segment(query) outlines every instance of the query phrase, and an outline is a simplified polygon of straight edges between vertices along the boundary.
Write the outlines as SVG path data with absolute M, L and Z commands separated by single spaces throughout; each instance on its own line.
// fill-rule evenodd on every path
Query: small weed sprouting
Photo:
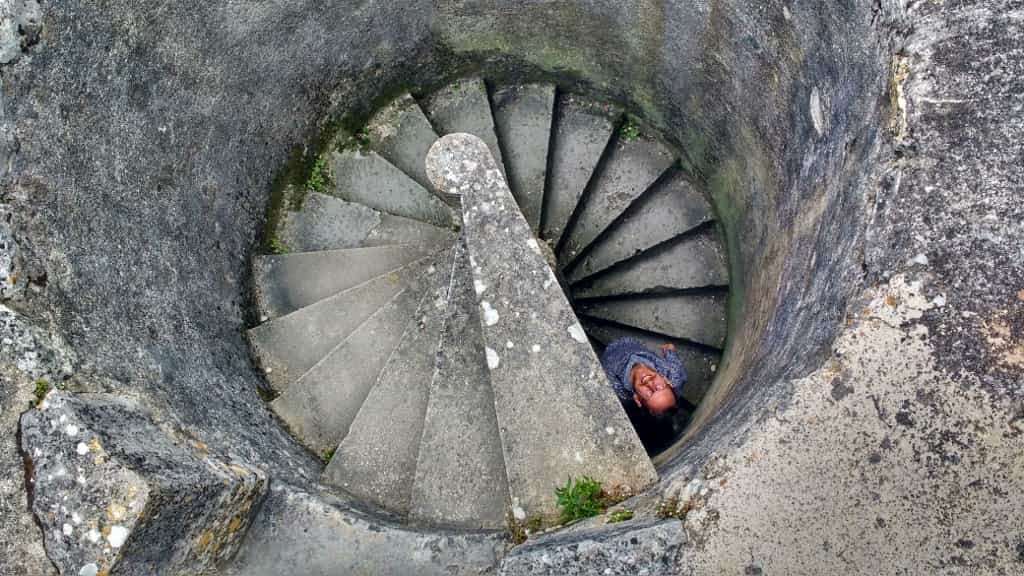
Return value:
M 50 389 L 50 383 L 45 379 L 41 378 L 36 380 L 34 384 L 34 395 L 37 401 L 37 403 L 41 403 L 49 391 Z
M 336 448 L 331 448 L 331 449 L 324 451 L 321 457 L 324 463 L 329 463 L 333 458 L 336 452 Z
M 619 134 L 621 139 L 626 142 L 632 142 L 638 140 L 641 135 L 640 127 L 632 117 L 627 117 L 627 118 L 623 125 L 621 126 Z
M 288 254 L 289 250 L 280 239 L 276 235 L 270 239 L 268 245 L 269 243 L 270 252 L 277 255 Z
M 631 520 L 634 516 L 633 511 L 629 509 L 622 509 L 612 512 L 608 517 L 608 523 L 614 523 Z
M 595 516 L 600 514 L 604 508 L 605 503 L 603 497 L 603 493 L 600 482 L 585 476 L 574 480 L 569 478 L 566 485 L 556 489 L 557 504 L 562 509 L 561 522 L 566 523 L 581 519 Z
M 312 192 L 322 193 L 327 187 L 329 180 L 328 168 L 325 159 L 319 156 L 314 162 L 309 176 L 306 183 L 306 189 Z

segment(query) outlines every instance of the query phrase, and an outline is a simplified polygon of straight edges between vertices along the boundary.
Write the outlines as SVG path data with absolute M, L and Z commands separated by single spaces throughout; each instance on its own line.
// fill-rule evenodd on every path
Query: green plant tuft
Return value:
M 629 509 L 621 509 L 613 512 L 608 516 L 608 523 L 613 523 L 625 521 L 630 520 L 634 517 L 633 511 Z
M 585 476 L 574 480 L 569 478 L 566 485 L 556 489 L 557 505 L 562 508 L 561 521 L 564 523 L 595 516 L 600 514 L 604 507 L 603 494 L 600 482 Z
M 335 455 L 336 448 L 331 448 L 331 449 L 324 451 L 322 455 L 322 459 L 325 463 L 329 463 Z
M 627 118 L 623 125 L 621 126 L 619 134 L 622 141 L 631 142 L 638 140 L 641 135 L 640 127 L 632 117 L 627 117 Z
M 316 159 L 313 164 L 308 178 L 306 182 L 306 189 L 312 192 L 323 193 L 329 182 L 328 168 L 325 159 L 321 156 Z
M 281 241 L 279 237 L 275 235 L 276 236 L 271 237 L 268 243 L 269 247 L 270 254 L 288 254 L 290 251 L 286 245 Z
M 38 402 L 42 402 L 45 397 L 50 389 L 50 383 L 45 379 L 41 378 L 35 381 L 34 395 Z

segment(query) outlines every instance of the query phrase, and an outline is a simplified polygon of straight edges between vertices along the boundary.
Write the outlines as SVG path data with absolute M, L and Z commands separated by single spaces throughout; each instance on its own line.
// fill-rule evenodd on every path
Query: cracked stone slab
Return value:
M 585 529 L 540 537 L 515 549 L 502 560 L 499 576 L 587 576 L 595 574 L 614 576 L 657 576 L 676 573 L 676 558 L 687 539 L 680 521 L 674 520 L 640 520 L 620 523 L 611 526 Z
M 534 84 L 507 87 L 496 90 L 492 97 L 496 127 L 502 147 L 509 185 L 521 211 L 535 233 L 539 230 L 544 196 L 551 128 L 554 110 L 555 89 L 553 85 Z
M 329 164 L 332 183 L 330 193 L 350 202 L 358 203 L 391 215 L 422 221 L 440 227 L 450 227 L 453 223 L 454 214 L 447 205 L 401 170 L 374 152 L 350 149 L 331 153 Z
M 559 99 L 555 125 L 550 143 L 550 166 L 549 185 L 545 195 L 542 227 L 542 237 L 553 246 L 557 245 L 613 134 L 614 124 L 611 114 L 570 96 L 564 96 Z
M 650 138 L 642 137 L 636 140 L 629 141 L 619 138 L 612 147 L 607 159 L 595 175 L 596 181 L 590 186 L 574 221 L 559 246 L 558 254 L 559 260 L 564 265 L 570 263 L 585 249 L 618 217 L 671 167 L 676 158 L 670 149 L 662 143 Z
M 268 479 L 264 472 L 241 461 L 210 453 L 205 444 L 168 426 L 157 426 L 142 407 L 123 397 L 88 395 L 74 396 L 52 391 L 36 408 L 21 416 L 22 447 L 27 458 L 34 514 L 41 525 L 48 555 L 62 574 L 95 574 L 211 573 L 220 567 L 238 548 L 267 490 Z
M 438 138 L 425 114 L 414 99 L 408 94 L 404 94 L 375 114 L 367 124 L 367 131 L 371 147 L 382 157 L 399 169 L 427 190 L 433 191 L 433 186 L 426 174 L 425 161 L 429 148 Z
M 724 345 L 727 329 L 726 293 L 720 292 L 707 294 L 678 294 L 630 297 L 616 300 L 579 302 L 577 308 L 581 314 L 694 342 L 721 349 Z
M 587 251 L 567 273 L 569 282 L 575 282 L 668 241 L 714 218 L 710 205 L 700 192 L 682 174 L 677 172 L 656 185 L 625 213 L 621 219 L 613 224 L 613 228 Z
M 440 245 L 451 242 L 453 235 L 450 230 L 417 220 L 386 214 L 363 205 L 312 192 L 305 200 L 301 211 L 287 213 L 279 233 L 281 243 L 289 252 L 305 252 L 401 244 L 411 244 Z
M 615 267 L 572 286 L 573 298 L 591 298 L 632 294 L 639 294 L 728 285 L 729 279 L 724 246 L 715 230 L 707 229 L 626 261 Z
M 520 521 L 532 516 L 551 521 L 557 514 L 554 489 L 565 484 L 567 477 L 591 476 L 609 487 L 617 486 L 626 491 L 639 491 L 657 480 L 656 473 L 629 422 L 564 294 L 484 143 L 471 135 L 459 134 L 443 137 L 428 154 L 428 173 L 442 190 L 462 195 L 463 219 L 483 329 L 485 353 L 495 397 L 495 405 L 509 482 L 513 517 Z
M 282 316 L 386 273 L 395 271 L 412 262 L 428 256 L 435 249 L 421 245 L 390 245 L 384 246 L 279 255 L 256 256 L 253 261 L 254 295 L 261 321 Z
M 493 116 L 486 86 L 481 78 L 466 78 L 448 85 L 430 96 L 423 103 L 423 107 L 439 134 L 469 133 L 483 140 L 496 160 L 500 170 L 504 173 L 504 166 L 501 148 L 496 134 Z

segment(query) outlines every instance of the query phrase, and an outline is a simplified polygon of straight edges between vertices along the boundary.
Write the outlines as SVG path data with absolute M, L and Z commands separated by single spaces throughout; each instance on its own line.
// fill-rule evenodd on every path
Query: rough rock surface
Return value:
M 134 401 L 108 396 L 83 395 L 71 396 L 54 390 L 21 418 L 21 433 L 34 514 L 42 528 L 49 556 L 63 574 L 92 575 L 114 571 L 119 574 L 210 574 L 226 561 L 237 549 L 267 489 L 267 477 L 262 470 L 210 453 L 207 445 L 196 439 L 189 439 L 169 427 L 154 423 Z

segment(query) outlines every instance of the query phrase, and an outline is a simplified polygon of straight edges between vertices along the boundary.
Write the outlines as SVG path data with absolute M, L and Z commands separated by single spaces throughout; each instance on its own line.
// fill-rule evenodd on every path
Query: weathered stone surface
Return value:
M 347 434 L 351 424 L 392 353 L 410 327 L 418 321 L 418 310 L 435 302 L 437 295 L 433 293 L 424 294 L 440 272 L 436 259 L 432 259 L 431 267 L 423 271 L 389 301 L 375 311 L 303 374 L 269 405 L 295 436 L 316 453 L 322 454 L 335 449 Z
M 712 227 L 670 242 L 646 253 L 637 256 L 599 274 L 573 285 L 572 292 L 574 298 L 591 298 L 630 294 L 643 294 L 695 288 L 727 286 L 729 280 L 725 249 L 719 236 Z
M 269 383 L 281 393 L 323 358 L 368 318 L 400 292 L 416 282 L 431 264 L 429 258 L 417 261 L 393 273 L 375 278 L 304 308 L 262 324 L 248 331 L 250 342 Z
M 441 138 L 428 155 L 428 173 L 440 189 L 462 195 L 464 230 L 471 259 L 476 296 L 479 302 L 485 348 L 508 477 L 514 519 L 521 521 L 531 516 L 549 520 L 556 516 L 555 491 L 568 477 L 591 476 L 607 486 L 620 486 L 626 490 L 640 490 L 658 479 L 569 304 L 484 143 L 471 135 L 456 134 Z
M 613 134 L 614 123 L 607 111 L 594 108 L 573 96 L 564 95 L 559 98 L 555 127 L 550 142 L 550 167 L 549 186 L 545 194 L 542 228 L 542 237 L 553 246 L 557 245 Z
M 582 301 L 577 306 L 578 311 L 583 315 L 614 322 L 717 348 L 723 348 L 727 331 L 726 314 L 726 294 L 722 293 L 638 296 L 612 300 Z
M 618 523 L 605 528 L 582 530 L 542 537 L 515 549 L 503 559 L 499 574 L 503 576 L 586 576 L 599 574 L 613 576 L 658 576 L 676 573 L 676 559 L 686 540 L 681 521 L 673 520 L 654 521 L 647 520 Z
M 9 206 L 0 204 L 0 301 L 19 297 L 24 291 L 28 283 L 27 274 L 22 273 L 21 257 L 11 222 L 15 215 L 11 210 Z M 0 121 L 2 121 L 2 110 L 0 110 Z
M 712 211 L 706 199 L 681 171 L 659 183 L 630 208 L 605 236 L 591 246 L 566 275 L 570 282 L 576 282 L 616 263 L 632 257 L 671 239 L 701 224 L 713 219 Z
M 265 472 L 241 461 L 210 453 L 207 445 L 170 427 L 155 424 L 137 404 L 124 398 L 88 395 L 75 397 L 52 391 L 35 409 L 24 414 L 21 421 L 21 439 L 31 477 L 32 510 L 42 527 L 49 557 L 63 574 L 94 574 L 110 572 L 127 575 L 212 573 L 235 553 L 268 487 Z
M 426 412 L 412 492 L 410 518 L 419 522 L 475 529 L 496 529 L 504 525 L 508 502 L 508 484 L 495 410 L 494 394 L 491 387 L 473 285 L 468 252 L 463 239 L 457 249 L 450 304 L 444 317 L 444 327 L 437 358 L 437 369 L 430 386 L 429 404 Z
M 694 406 L 699 405 L 713 382 L 715 372 L 721 363 L 721 354 L 703 347 L 697 347 L 687 342 L 623 326 L 583 317 L 581 323 L 588 335 L 605 345 L 619 338 L 628 337 L 637 339 L 652 351 L 658 351 L 662 345 L 669 343 L 674 344 L 687 372 L 687 382 L 683 389 L 683 397 Z
M 400 514 L 408 513 L 427 407 L 447 308 L 452 277 L 452 262 L 445 262 L 435 292 L 427 295 L 414 320 L 410 322 L 401 342 L 391 355 L 322 476 L 322 482 L 342 487 L 346 491 L 378 506 Z
M 376 277 L 398 269 L 407 264 L 428 256 L 436 248 L 420 245 L 409 244 L 292 254 L 257 256 L 253 259 L 254 297 L 262 321 L 284 315 Z
M 503 553 L 504 537 L 499 533 L 448 532 L 441 530 L 426 531 L 407 529 L 355 511 L 348 502 L 302 492 L 286 485 L 277 485 L 271 490 L 234 564 L 228 572 L 228 576 L 277 576 L 288 574 L 309 576 L 390 575 L 456 576 L 491 576 Z
M 603 165 L 599 166 L 594 176 L 596 180 L 590 184 L 575 218 L 559 245 L 558 254 L 559 260 L 564 266 L 570 263 L 586 248 L 672 165 L 676 159 L 670 149 L 659 141 L 646 137 L 630 141 L 620 137 L 614 143 Z
M 441 227 L 449 227 L 453 222 L 453 212 L 441 200 L 402 171 L 374 152 L 349 149 L 331 153 L 329 162 L 331 182 L 330 193 L 350 202 L 358 203 L 388 214 L 422 221 Z
M 451 231 L 417 220 L 385 214 L 363 205 L 344 201 L 333 197 L 311 192 L 306 199 L 300 211 L 288 213 L 279 233 L 279 238 L 283 248 L 293 252 L 303 252 L 403 244 L 440 245 L 450 241 L 452 237 Z
M 502 153 L 495 130 L 494 121 L 486 86 L 481 78 L 466 78 L 455 82 L 430 95 L 423 103 L 424 109 L 439 134 L 468 133 L 481 138 L 487 145 L 504 174 Z
M 425 161 L 428 150 L 438 137 L 419 105 L 409 94 L 404 94 L 376 114 L 366 125 L 371 147 L 381 156 L 414 180 L 424 188 L 432 191 L 433 187 L 425 173 Z
M 542 213 L 556 88 L 552 85 L 533 84 L 507 87 L 496 90 L 492 97 L 495 126 L 501 145 L 509 186 L 524 216 L 534 232 L 538 233 Z
M 7 64 L 17 59 L 32 45 L 38 41 L 42 25 L 42 13 L 39 4 L 36 0 L 1 0 L 0 5 L 0 64 Z

